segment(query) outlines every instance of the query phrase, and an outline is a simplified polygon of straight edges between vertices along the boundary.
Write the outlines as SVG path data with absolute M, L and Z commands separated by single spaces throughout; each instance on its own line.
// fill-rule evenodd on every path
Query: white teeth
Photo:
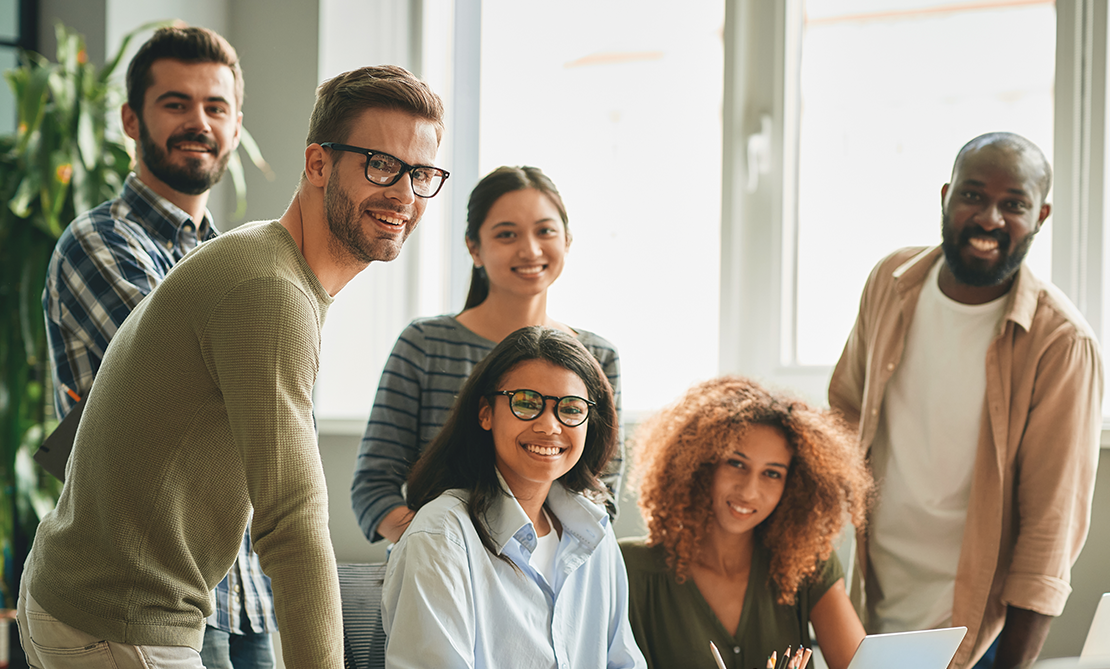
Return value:
M 986 238 L 973 237 L 969 239 L 969 244 L 979 251 L 990 251 L 996 249 L 998 246 L 998 240 Z
M 372 216 L 390 225 L 399 226 L 404 224 L 404 220 L 400 218 L 396 218 L 388 215 L 373 213 Z
M 206 145 L 194 143 L 182 143 L 175 146 L 180 150 L 194 152 L 207 152 L 210 150 Z
M 528 451 L 539 455 L 550 456 L 559 454 L 560 449 L 556 447 L 548 447 L 530 444 L 526 444 L 525 447 Z
M 543 271 L 544 266 L 540 265 L 538 266 L 524 267 L 520 267 L 514 268 L 515 272 L 522 274 L 530 275 L 537 274 Z
M 738 513 L 747 515 L 755 512 L 755 510 L 747 507 L 741 507 L 737 506 L 730 502 L 726 502 L 730 508 Z

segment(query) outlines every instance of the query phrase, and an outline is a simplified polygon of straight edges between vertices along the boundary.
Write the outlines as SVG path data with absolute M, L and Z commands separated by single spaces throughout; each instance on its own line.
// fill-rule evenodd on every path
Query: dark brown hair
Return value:
M 508 193 L 529 188 L 535 189 L 546 195 L 556 207 L 564 226 L 568 242 L 571 238 L 566 210 L 560 194 L 551 179 L 538 168 L 527 166 L 516 167 L 502 166 L 485 176 L 473 189 L 468 202 L 466 238 L 476 245 L 480 242 L 479 231 L 495 202 L 502 196 Z M 489 281 L 484 268 L 474 267 L 464 310 L 477 306 L 485 300 L 489 292 Z
M 493 501 L 504 494 L 496 473 L 495 449 L 491 433 L 482 428 L 479 419 L 480 401 L 499 389 L 500 381 L 519 364 L 533 360 L 542 360 L 571 371 L 583 380 L 589 398 L 597 404 L 590 408 L 584 447 L 580 460 L 558 480 L 571 492 L 584 493 L 600 503 L 607 491 L 598 478 L 618 448 L 617 415 L 612 389 L 597 361 L 576 338 L 562 331 L 540 326 L 529 326 L 513 332 L 498 344 L 488 356 L 476 366 L 463 386 L 443 427 L 415 464 L 407 480 L 407 504 L 416 511 L 452 488 L 469 490 L 469 515 L 484 546 L 495 555 L 499 555 L 483 518 Z
M 441 99 L 425 83 L 403 68 L 391 65 L 364 67 L 343 73 L 325 81 L 317 88 L 315 104 L 311 115 L 306 145 L 327 142 L 345 143 L 348 138 L 357 115 L 366 109 L 379 108 L 405 112 L 434 123 L 438 140 L 442 139 L 444 110 Z
M 156 60 L 171 59 L 191 63 L 216 63 L 228 66 L 231 70 L 234 78 L 236 111 L 242 111 L 244 91 L 243 77 L 236 51 L 223 37 L 210 29 L 199 27 L 167 27 L 158 29 L 151 38 L 141 46 L 129 65 L 126 76 L 127 100 L 132 110 L 141 120 L 146 90 L 153 84 L 151 68 Z
M 853 431 L 832 412 L 818 410 L 786 394 L 772 393 L 748 378 L 728 376 L 695 385 L 677 402 L 646 421 L 634 435 L 635 478 L 641 480 L 639 504 L 649 530 L 648 544 L 664 546 L 667 563 L 680 583 L 689 576 L 691 564 L 704 542 L 713 513 L 710 492 L 715 468 L 752 425 L 768 425 L 781 430 L 793 455 L 780 501 L 768 518 L 756 529 L 757 535 L 771 551 L 769 575 L 776 588 L 778 603 L 793 604 L 797 588 L 832 553 L 834 542 L 848 517 L 861 529 L 874 487 Z

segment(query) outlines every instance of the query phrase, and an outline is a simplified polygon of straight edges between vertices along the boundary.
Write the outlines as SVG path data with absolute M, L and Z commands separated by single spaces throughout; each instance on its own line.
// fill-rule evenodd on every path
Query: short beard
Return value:
M 215 143 L 210 138 L 194 133 L 179 133 L 168 138 L 165 148 L 158 146 L 153 140 L 144 122 L 139 118 L 141 154 L 142 163 L 152 174 L 172 189 L 181 193 L 191 195 L 199 195 L 208 191 L 220 180 L 226 169 L 230 155 L 230 151 L 221 157 L 211 169 L 205 170 L 198 159 L 187 158 L 184 168 L 170 163 L 167 158 L 169 147 L 176 143 L 185 141 L 201 143 L 211 146 Z
M 981 287 L 997 286 L 1009 280 L 1019 269 L 1030 248 L 1036 233 L 1032 232 L 1014 245 L 1010 235 L 1000 230 L 988 232 L 980 227 L 970 223 L 962 229 L 957 240 L 952 229 L 950 216 L 946 212 L 942 212 L 942 247 L 948 267 L 957 281 L 968 286 Z M 998 263 L 993 266 L 983 267 L 973 266 L 965 263 L 960 253 L 961 249 L 968 245 L 971 236 L 986 236 L 998 240 L 1001 257 Z

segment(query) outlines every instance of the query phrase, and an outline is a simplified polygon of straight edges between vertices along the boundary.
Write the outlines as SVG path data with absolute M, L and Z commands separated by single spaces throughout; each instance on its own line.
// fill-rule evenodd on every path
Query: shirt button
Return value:
M 887 370 L 889 371 L 893 371 L 895 367 L 895 363 L 891 362 L 887 364 Z
M 741 650 L 742 649 L 738 646 L 734 646 L 733 649 L 734 654 L 739 654 Z
M 165 245 L 168 251 L 173 249 L 173 242 L 171 241 L 167 241 Z
M 878 410 L 877 408 L 873 408 L 871 412 L 872 416 L 877 416 L 878 412 Z
M 183 230 L 187 232 L 192 232 L 193 228 L 192 224 L 186 224 L 183 226 Z

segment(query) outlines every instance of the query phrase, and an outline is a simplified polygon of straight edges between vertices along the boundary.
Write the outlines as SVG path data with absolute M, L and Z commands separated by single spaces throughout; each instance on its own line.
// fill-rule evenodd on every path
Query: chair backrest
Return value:
M 386 637 L 382 623 L 381 602 L 382 587 L 386 570 L 386 563 L 368 564 L 338 564 L 338 572 L 342 603 L 345 665 L 345 669 L 384 669 Z

